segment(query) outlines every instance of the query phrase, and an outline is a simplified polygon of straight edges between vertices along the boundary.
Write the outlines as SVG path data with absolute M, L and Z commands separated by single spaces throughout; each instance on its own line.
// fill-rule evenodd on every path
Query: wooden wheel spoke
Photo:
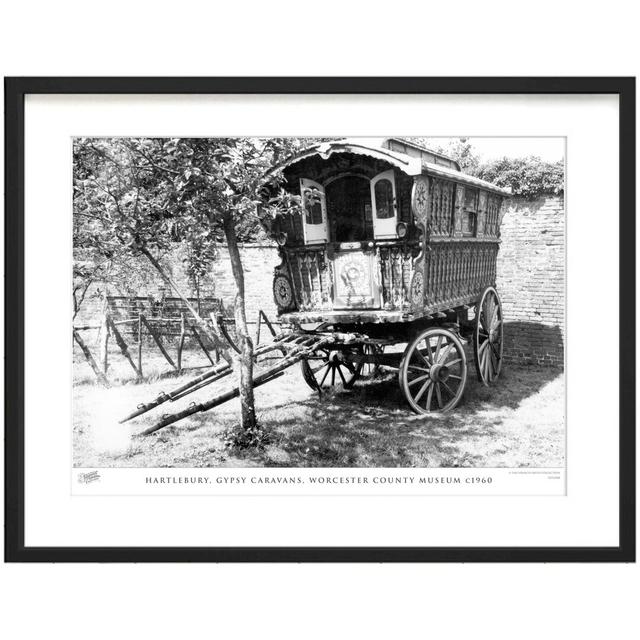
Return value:
M 497 354 L 494 352 L 492 352 L 491 355 L 492 375 L 496 373 L 498 369 L 498 362 L 499 360 Z
M 335 386 L 335 379 L 336 367 L 332 362 L 331 369 L 331 386 Z
M 455 393 L 444 380 L 441 383 L 447 390 L 453 398 L 454 396 L 455 398 Z
M 451 367 L 461 362 L 462 362 L 462 358 L 458 358 L 454 360 L 447 363 L 446 364 L 447 367 Z
M 433 358 L 434 363 L 435 362 L 439 362 L 439 358 L 442 342 L 443 336 L 439 335 L 437 339 L 435 355 Z
M 490 351 L 485 351 L 483 355 L 483 369 L 485 376 L 485 377 L 489 378 L 490 368 Z
M 410 364 L 409 366 L 408 364 L 408 369 L 416 371 L 430 372 L 430 368 L 419 367 L 419 366 Z
M 328 366 L 329 363 L 326 362 L 315 368 L 309 367 L 312 372 L 314 375 L 320 372 L 323 368 Z
M 324 383 L 328 375 L 331 368 L 330 364 L 328 361 L 325 366 L 326 366 L 326 370 L 324 375 L 321 380 L 319 384 L 319 386 L 322 386 Z
M 415 353 L 424 361 L 424 363 L 430 366 L 433 364 L 431 357 L 431 349 L 429 343 L 427 343 L 427 348 L 426 350 L 428 354 L 428 357 L 425 357 L 425 356 L 420 349 L 416 349 Z
M 356 373 L 356 369 L 354 369 L 353 364 L 350 362 L 346 360 L 342 362 L 342 364 L 351 374 L 355 374 Z M 358 372 L 361 371 L 365 363 L 361 361 L 359 365 L 358 366 Z
M 451 352 L 454 346 L 452 342 L 451 344 L 447 345 L 440 357 L 441 358 L 436 358 L 436 362 L 440 363 L 441 364 L 445 364 L 447 359 L 447 358 Z
M 425 375 L 417 377 L 412 380 L 408 382 L 408 386 L 412 386 L 430 377 L 429 376 L 428 374 Z
M 420 399 L 429 386 L 431 385 L 432 381 L 433 380 L 429 379 L 418 392 L 414 397 L 415 402 L 417 403 Z
M 309 367 L 310 369 L 314 374 L 319 372 L 326 367 L 328 367 L 330 363 L 325 361 L 325 362 L 318 367 L 314 369 L 314 368 Z
M 489 313 L 488 314 L 488 322 L 489 332 L 493 326 L 495 315 L 496 317 L 497 307 L 492 299 Z
M 440 384 L 441 383 L 437 382 L 435 384 L 436 393 L 436 397 L 439 408 L 443 409 L 443 405 L 442 398 Z
M 479 319 L 480 319 L 480 323 L 485 332 L 489 333 L 489 329 L 487 323 L 487 313 L 485 308 L 481 308 Z
M 434 385 L 431 385 L 427 394 L 426 405 L 427 412 L 431 410 L 431 406 L 433 394 L 433 391 Z
M 490 351 L 489 364 L 489 375 L 491 382 L 495 379 L 498 369 L 497 359 L 496 359 L 494 354 Z
M 342 372 L 342 369 L 340 365 L 336 365 L 338 366 L 336 368 L 339 374 L 343 384 L 343 385 L 347 386 L 345 385 L 347 384 L 344 376 Z

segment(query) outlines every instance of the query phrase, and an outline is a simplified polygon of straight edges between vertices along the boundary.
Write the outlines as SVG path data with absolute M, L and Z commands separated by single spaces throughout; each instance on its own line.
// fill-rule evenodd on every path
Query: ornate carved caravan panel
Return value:
M 431 236 L 450 236 L 452 229 L 452 210 L 454 183 L 453 182 L 436 178 L 431 178 L 430 204 L 429 219 Z
M 427 221 L 429 209 L 429 179 L 425 176 L 418 176 L 415 178 L 412 195 L 412 207 L 416 224 L 421 226 L 426 233 L 427 227 Z
M 425 294 L 427 311 L 432 312 L 453 307 L 474 301 L 488 285 L 495 285 L 496 270 L 495 266 L 498 248 L 497 243 L 480 243 L 471 240 L 453 243 L 437 243 L 430 246 L 426 254 Z
M 488 195 L 486 191 L 480 191 L 478 200 L 477 221 L 477 235 L 480 236 L 485 235 L 484 231 L 487 213 L 487 199 Z
M 453 233 L 454 237 L 462 237 L 463 233 L 464 204 L 465 196 L 465 189 L 463 185 L 457 184 L 455 191 L 454 220 L 453 225 L 454 225 L 454 229 Z
M 499 196 L 489 195 L 487 208 L 486 221 L 484 227 L 484 232 L 486 236 L 495 237 L 499 237 L 500 214 L 501 204 L 501 199 Z

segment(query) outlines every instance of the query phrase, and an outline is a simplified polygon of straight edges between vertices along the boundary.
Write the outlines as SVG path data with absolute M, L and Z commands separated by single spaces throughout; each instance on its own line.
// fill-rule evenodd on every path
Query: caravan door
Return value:
M 371 181 L 371 198 L 373 209 L 373 221 L 374 237 L 377 239 L 383 239 L 396 238 L 397 216 L 396 193 L 394 174 L 394 170 L 389 170 L 377 175 Z
M 302 198 L 303 210 L 303 231 L 305 244 L 317 244 L 326 242 L 328 238 L 327 229 L 327 213 L 325 191 L 322 185 L 309 179 L 300 179 L 300 193 Z

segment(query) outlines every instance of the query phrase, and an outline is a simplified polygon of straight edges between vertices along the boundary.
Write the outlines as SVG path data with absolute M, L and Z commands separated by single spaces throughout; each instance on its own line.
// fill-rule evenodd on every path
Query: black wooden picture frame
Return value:
M 5 561 L 14 562 L 635 562 L 635 131 L 635 77 L 477 77 L 465 78 L 391 77 L 385 78 L 223 77 L 219 78 L 155 77 L 26 77 L 5 79 L 5 517 Z M 619 97 L 620 281 L 620 381 L 619 462 L 619 545 L 608 547 L 153 547 L 26 547 L 24 538 L 25 500 L 24 366 L 25 320 L 24 310 L 25 240 L 24 225 L 25 182 L 25 96 L 31 94 L 577 94 L 614 94 Z

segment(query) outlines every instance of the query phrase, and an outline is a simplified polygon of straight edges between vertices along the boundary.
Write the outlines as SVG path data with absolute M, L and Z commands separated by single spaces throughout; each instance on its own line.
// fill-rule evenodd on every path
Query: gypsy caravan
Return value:
M 274 272 L 273 291 L 281 322 L 293 330 L 334 335 L 337 341 L 301 362 L 305 380 L 313 387 L 341 384 L 349 388 L 360 376 L 373 374 L 379 366 L 398 368 L 400 385 L 412 410 L 422 413 L 451 410 L 461 399 L 468 371 L 463 343 L 472 341 L 477 377 L 487 386 L 497 380 L 502 364 L 503 317 L 501 304 L 495 285 L 502 202 L 510 192 L 462 172 L 456 161 L 402 138 L 375 139 L 348 139 L 315 144 L 281 166 L 287 190 L 301 197 L 302 214 L 285 214 L 276 219 L 270 231 L 280 246 L 281 263 Z M 402 352 L 395 345 L 407 344 Z

